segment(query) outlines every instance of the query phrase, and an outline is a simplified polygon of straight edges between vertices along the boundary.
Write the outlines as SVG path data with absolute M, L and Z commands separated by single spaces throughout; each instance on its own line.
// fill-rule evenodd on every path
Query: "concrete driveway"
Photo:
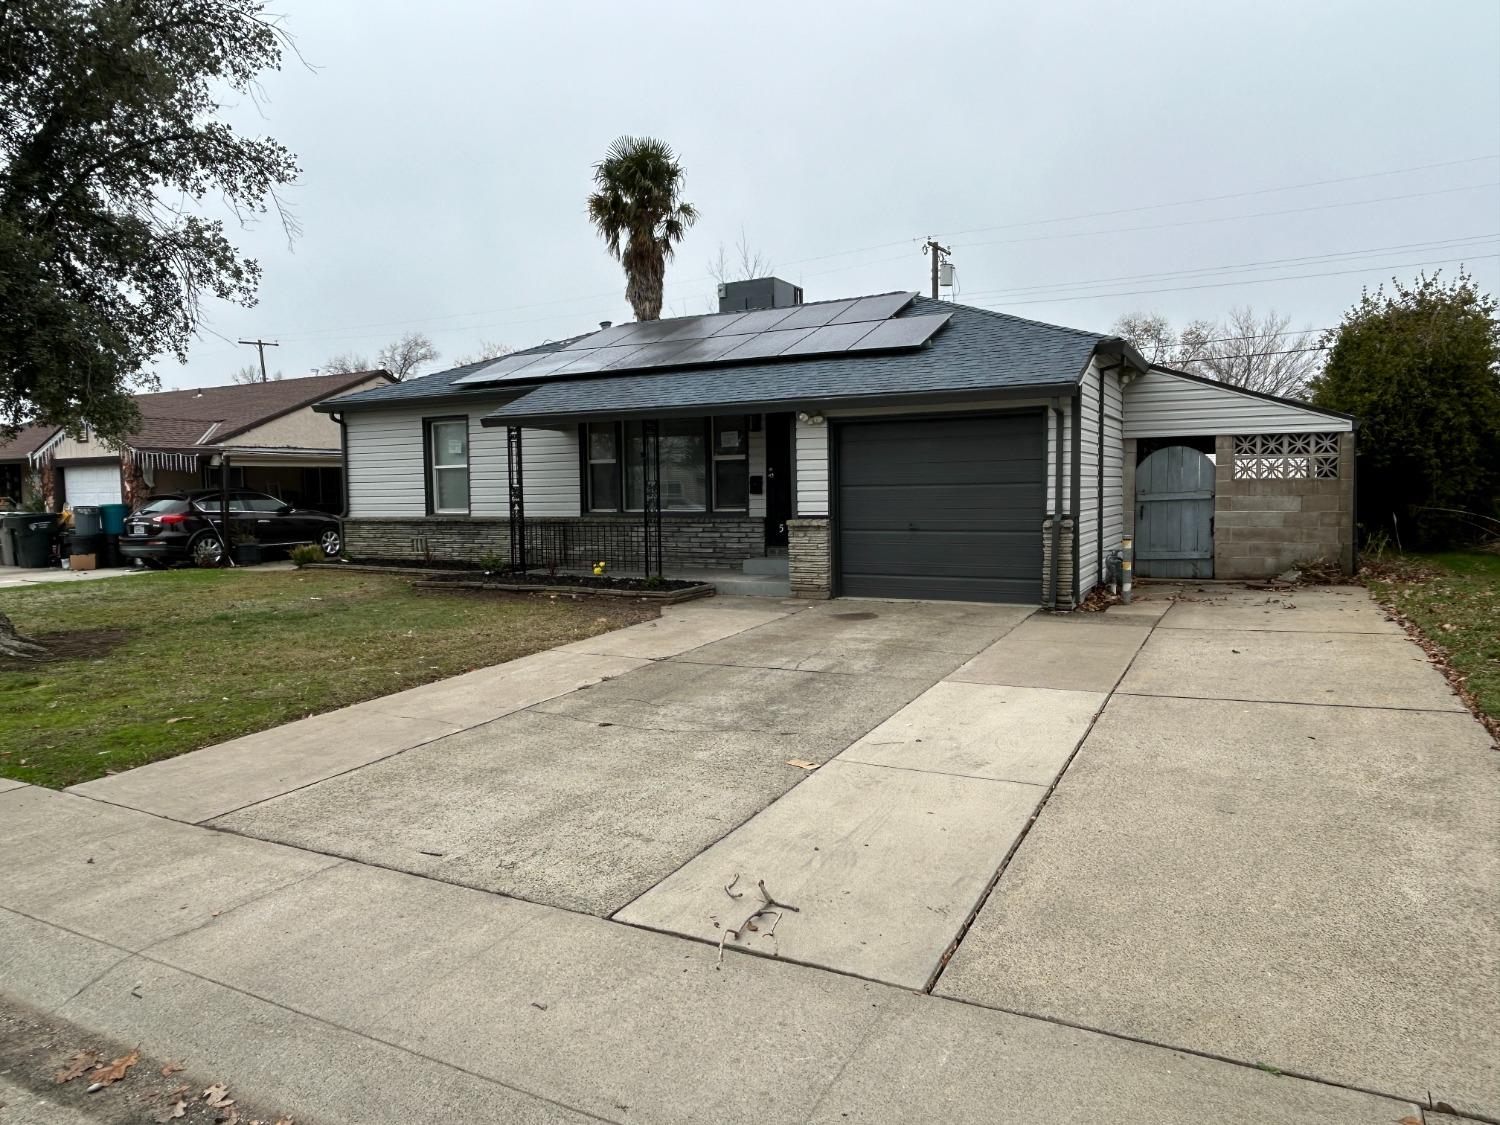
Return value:
M 853 601 L 812 604 L 720 599 L 674 607 L 652 622 L 52 794 L 18 786 L 0 797 L 0 841 L 17 860 L 0 878 L 0 927 L 27 956 L 16 975 L 29 1001 L 171 1054 L 184 1034 L 333 1120 L 426 1120 L 410 1099 L 324 1105 L 312 1059 L 355 1050 L 409 1053 L 400 1064 L 419 1082 L 500 1082 L 519 1120 L 606 1120 L 991 1121 L 1002 1103 L 1024 1120 L 1393 1122 L 1443 1103 L 1476 1116 L 1500 1117 L 1500 867 L 1497 753 L 1439 675 L 1359 588 L 1319 588 L 1285 597 L 1231 587 L 1162 588 L 1105 615 L 1044 616 L 1019 607 Z M 304 1046 L 273 1065 L 236 1044 L 269 1021 Z M 60 889 L 55 866 L 87 851 L 90 863 Z

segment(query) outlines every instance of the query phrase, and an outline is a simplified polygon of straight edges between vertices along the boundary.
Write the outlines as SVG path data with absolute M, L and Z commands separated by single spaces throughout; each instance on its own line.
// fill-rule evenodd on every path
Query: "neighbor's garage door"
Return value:
M 1030 413 L 999 416 L 835 424 L 838 549 L 841 594 L 859 596 L 1035 603 L 1040 599 L 1042 579 L 1042 525 L 1045 501 L 1045 441 L 1042 415 Z
M 63 471 L 66 504 L 70 507 L 122 502 L 120 469 L 117 464 L 66 466 Z

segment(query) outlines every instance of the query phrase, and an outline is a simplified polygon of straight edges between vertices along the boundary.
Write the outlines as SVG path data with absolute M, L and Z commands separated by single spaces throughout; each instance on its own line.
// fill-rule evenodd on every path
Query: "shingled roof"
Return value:
M 256 383 L 175 390 L 135 396 L 142 418 L 142 426 L 125 440 L 125 444 L 137 450 L 179 450 L 223 444 L 234 436 L 378 377 L 392 378 L 381 369 L 317 376 Z
M 57 428 L 52 426 L 32 425 L 21 428 L 9 441 L 0 441 L 0 462 L 24 461 L 28 455 L 34 452 L 56 432 Z
M 920 296 L 898 314 L 901 318 L 950 312 L 951 318 L 926 346 L 905 352 L 854 352 L 736 364 L 611 373 L 476 387 L 454 386 L 455 381 L 485 365 L 473 364 L 401 384 L 346 396 L 319 405 L 320 410 L 362 409 L 416 403 L 510 400 L 485 418 L 486 425 L 561 422 L 585 417 L 779 407 L 791 404 L 865 400 L 894 401 L 960 394 L 1021 392 L 1066 393 L 1077 385 L 1091 358 L 1105 345 L 1122 346 L 1115 338 Z M 533 352 L 556 350 L 572 342 L 568 339 L 534 348 Z M 1131 350 L 1127 353 L 1144 369 L 1144 362 Z

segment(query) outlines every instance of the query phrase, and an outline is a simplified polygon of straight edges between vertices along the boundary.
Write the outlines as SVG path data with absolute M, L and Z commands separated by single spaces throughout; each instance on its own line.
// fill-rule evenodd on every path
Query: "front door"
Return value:
M 765 543 L 767 547 L 786 547 L 788 543 L 787 521 L 792 515 L 792 440 L 794 416 L 790 413 L 766 414 L 765 421 L 766 476 L 765 483 Z
M 1136 496 L 1135 572 L 1139 577 L 1204 579 L 1213 577 L 1213 544 L 1215 465 L 1207 455 L 1185 445 L 1170 445 L 1153 452 L 1137 465 Z

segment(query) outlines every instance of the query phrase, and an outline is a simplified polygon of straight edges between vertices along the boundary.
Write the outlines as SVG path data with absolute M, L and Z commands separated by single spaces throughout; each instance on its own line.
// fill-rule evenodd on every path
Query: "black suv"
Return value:
M 277 549 L 316 543 L 330 557 L 339 555 L 343 545 L 339 518 L 322 512 L 294 508 L 273 496 L 242 490 L 228 491 L 229 528 L 221 539 L 218 529 L 221 519 L 223 495 L 219 489 L 206 489 L 156 495 L 127 517 L 119 542 L 122 555 L 156 568 L 182 560 L 210 567 L 224 562 L 224 539 L 229 543 L 254 542 L 265 548 Z

